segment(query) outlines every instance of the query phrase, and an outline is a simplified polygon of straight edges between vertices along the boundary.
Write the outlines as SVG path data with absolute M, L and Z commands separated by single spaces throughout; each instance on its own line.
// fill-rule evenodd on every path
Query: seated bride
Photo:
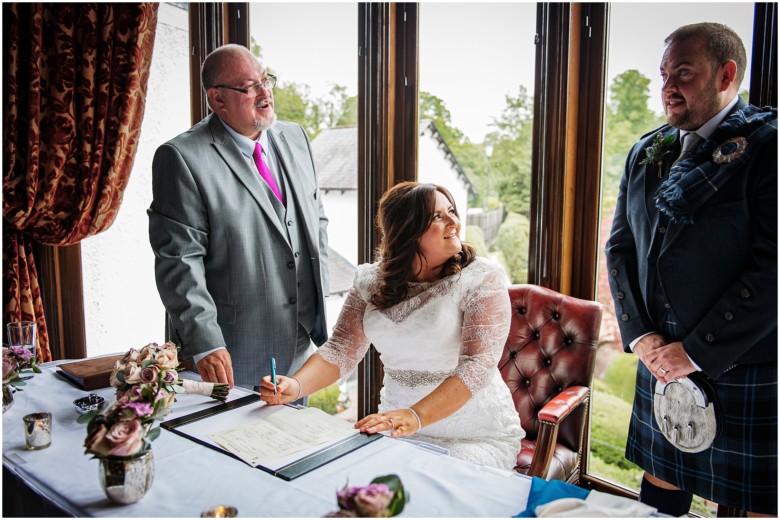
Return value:
M 447 190 L 439 185 L 405 182 L 392 187 L 380 200 L 377 222 L 382 235 L 378 263 L 361 265 L 330 339 L 292 377 L 277 376 L 277 395 L 269 375 L 261 381 L 261 398 L 270 404 L 289 403 L 349 376 L 372 343 L 379 352 L 385 371 L 378 414 L 370 414 L 354 425 L 366 433 L 389 432 L 394 437 L 406 436 L 446 448 L 452 456 L 481 464 L 506 469 L 514 468 L 524 433 L 508 389 L 496 366 L 510 327 L 510 305 L 503 271 L 497 264 L 476 256 L 473 248 L 458 239 L 461 226 L 453 198 Z

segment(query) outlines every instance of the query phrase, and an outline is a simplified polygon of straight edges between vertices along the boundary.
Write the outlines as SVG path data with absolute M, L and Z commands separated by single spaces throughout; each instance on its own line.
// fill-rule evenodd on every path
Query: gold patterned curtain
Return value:
M 149 3 L 3 3 L 3 68 L 3 321 L 31 320 L 38 323 L 38 352 L 40 360 L 52 360 L 32 246 L 34 242 L 58 246 L 72 245 L 109 227 L 117 214 L 133 164 L 144 108 L 157 19 L 157 4 Z

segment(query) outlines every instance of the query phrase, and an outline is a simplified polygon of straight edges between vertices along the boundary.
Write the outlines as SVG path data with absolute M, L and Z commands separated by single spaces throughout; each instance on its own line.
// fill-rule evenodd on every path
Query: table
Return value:
M 42 364 L 43 373 L 28 381 L 22 392 L 16 392 L 14 405 L 3 415 L 3 468 L 65 513 L 74 516 L 125 517 L 198 517 L 202 510 L 221 504 L 235 506 L 240 517 L 319 517 L 338 509 L 335 492 L 345 485 L 365 485 L 379 475 L 397 474 L 410 494 L 410 500 L 401 516 L 410 517 L 510 517 L 524 510 L 531 485 L 530 477 L 481 466 L 440 454 L 400 440 L 385 437 L 294 480 L 288 482 L 166 430 L 152 444 L 155 461 L 155 478 L 151 489 L 141 501 L 127 506 L 114 505 L 105 497 L 98 480 L 98 461 L 85 454 L 83 449 L 86 427 L 75 422 L 78 417 L 71 401 L 88 394 L 56 376 L 56 365 L 65 361 Z M 21 416 L 38 411 L 53 412 L 52 445 L 39 451 L 25 451 Z M 198 395 L 178 395 L 169 417 L 173 418 L 213 406 L 217 403 Z M 232 390 L 229 399 L 244 397 L 249 391 L 238 388 Z M 106 388 L 94 392 L 111 401 L 114 389 Z

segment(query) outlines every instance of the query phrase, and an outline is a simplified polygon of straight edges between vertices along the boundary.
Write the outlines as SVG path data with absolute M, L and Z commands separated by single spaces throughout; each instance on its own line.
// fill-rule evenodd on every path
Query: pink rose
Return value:
M 166 410 L 170 408 L 171 404 L 175 401 L 175 393 L 170 393 L 164 389 L 160 389 L 155 396 L 155 405 L 160 401 L 164 402 L 163 406 Z
M 143 387 L 149 385 L 135 384 L 136 385 L 131 385 L 123 397 L 123 401 L 144 401 L 143 391 Z
M 381 484 L 372 484 L 362 487 L 358 486 L 343 489 L 337 492 L 337 500 L 342 511 L 354 512 L 356 516 L 365 517 L 385 517 L 389 516 L 388 508 L 393 498 L 394 494 L 387 485 Z
M 105 425 L 101 424 L 90 431 L 85 441 L 85 447 L 87 451 L 101 457 L 109 456 L 111 447 L 106 438 L 107 430 Z
M 136 349 L 132 348 L 126 353 L 126 354 L 122 360 L 122 364 L 138 362 L 137 361 L 139 353 Z
M 173 352 L 178 353 L 178 349 L 174 343 L 169 341 L 160 346 L 159 345 L 159 350 L 168 350 Z
M 144 416 L 151 415 L 154 411 L 152 404 L 142 401 L 132 401 L 124 404 L 124 408 L 132 410 L 135 414 L 139 418 Z
M 176 350 L 172 350 L 167 348 L 160 350 L 156 353 L 155 360 L 156 364 L 162 368 L 175 369 L 178 365 L 178 358 Z
M 115 388 L 121 387 L 123 383 L 122 383 L 117 379 L 116 374 L 120 372 L 124 372 L 126 365 L 122 360 L 117 360 L 114 365 L 110 379 L 110 385 Z
M 140 366 L 134 363 L 130 363 L 125 366 L 123 371 L 125 383 L 130 384 L 136 384 L 141 382 L 141 372 L 142 370 Z
M 359 491 L 360 487 L 346 487 L 341 490 L 337 492 L 337 503 L 341 509 L 350 510 L 354 510 L 355 508 L 354 498 L 358 491 Z
M 140 451 L 144 444 L 143 437 L 143 429 L 139 420 L 135 419 L 118 421 L 111 428 L 106 435 L 106 439 L 112 446 L 108 455 L 125 457 L 135 455 Z
M 11 352 L 15 357 L 24 361 L 27 361 L 33 358 L 33 353 L 25 347 L 19 346 L 13 346 L 9 348 Z
M 139 353 L 136 362 L 141 366 L 146 360 L 153 359 L 155 354 L 157 350 L 158 345 L 155 343 L 150 343 L 142 348 Z
M 388 507 L 392 500 L 394 493 L 384 484 L 370 484 L 367 486 L 359 489 L 354 497 L 354 501 L 357 514 L 361 517 L 389 517 Z
M 178 380 L 178 374 L 175 370 L 171 369 L 167 369 L 163 374 L 162 381 L 167 384 L 175 384 Z
M 3 366 L 2 370 L 3 374 L 3 384 L 7 384 L 8 382 L 16 377 L 17 361 L 10 355 L 10 351 L 7 349 L 3 349 L 3 353 L 2 360 Z
M 159 376 L 160 370 L 157 366 L 151 365 L 141 370 L 140 378 L 142 382 L 148 384 L 157 382 Z

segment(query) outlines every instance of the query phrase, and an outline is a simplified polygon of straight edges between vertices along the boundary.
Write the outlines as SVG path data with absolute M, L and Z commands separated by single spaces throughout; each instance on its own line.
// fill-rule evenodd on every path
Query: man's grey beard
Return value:
M 261 119 L 255 120 L 254 125 L 256 130 L 263 131 L 270 129 L 275 123 L 277 119 L 276 115 L 274 112 L 269 119 Z

